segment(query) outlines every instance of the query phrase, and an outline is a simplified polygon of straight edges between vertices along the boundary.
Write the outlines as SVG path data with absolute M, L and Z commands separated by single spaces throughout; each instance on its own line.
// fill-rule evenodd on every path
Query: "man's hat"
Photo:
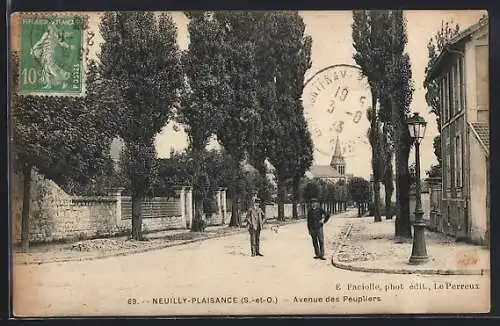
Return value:
M 318 198 L 314 197 L 313 197 L 309 200 L 312 202 L 318 202 Z
M 254 200 L 254 203 L 260 203 L 261 202 L 260 198 L 256 197 Z

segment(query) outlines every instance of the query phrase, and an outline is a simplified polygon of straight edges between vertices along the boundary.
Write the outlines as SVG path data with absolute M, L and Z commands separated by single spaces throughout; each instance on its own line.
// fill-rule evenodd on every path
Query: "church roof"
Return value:
M 341 178 L 343 177 L 336 169 L 329 165 L 312 165 L 309 172 L 316 178 Z

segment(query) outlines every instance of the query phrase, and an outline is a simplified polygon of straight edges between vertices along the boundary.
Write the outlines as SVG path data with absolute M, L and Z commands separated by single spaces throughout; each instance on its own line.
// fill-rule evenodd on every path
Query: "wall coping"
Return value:
M 145 220 L 162 219 L 182 219 L 182 215 L 178 214 L 175 215 L 167 216 L 166 217 L 162 216 L 161 217 L 157 216 L 156 217 L 146 216 L 141 216 L 141 219 Z M 130 217 L 126 216 L 121 218 L 122 221 L 131 220 L 132 218 L 130 214 Z
M 115 202 L 118 200 L 114 197 L 110 196 L 72 196 L 71 199 L 72 202 Z
M 168 200 L 168 201 L 172 200 L 176 200 L 179 198 L 177 197 L 171 196 L 169 197 L 144 197 L 144 201 L 159 199 L 162 200 Z M 132 196 L 123 196 L 120 198 L 125 199 L 132 199 Z

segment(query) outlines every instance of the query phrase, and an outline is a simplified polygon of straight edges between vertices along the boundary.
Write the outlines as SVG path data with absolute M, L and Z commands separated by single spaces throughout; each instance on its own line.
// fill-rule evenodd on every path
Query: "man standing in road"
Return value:
M 311 236 L 314 248 L 315 254 L 314 259 L 318 259 L 325 260 L 324 255 L 324 244 L 323 225 L 330 219 L 330 215 L 321 208 L 317 199 L 312 197 L 311 201 L 312 207 L 309 209 L 307 217 L 307 222 L 309 233 Z
M 259 206 L 261 201 L 257 198 L 255 198 L 253 204 L 247 212 L 245 220 L 250 234 L 251 252 L 251 256 L 264 256 L 260 252 L 260 232 L 265 222 L 265 214 Z

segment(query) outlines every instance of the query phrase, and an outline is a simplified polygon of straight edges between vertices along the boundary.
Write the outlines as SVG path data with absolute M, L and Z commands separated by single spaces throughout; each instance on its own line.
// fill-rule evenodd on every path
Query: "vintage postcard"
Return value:
M 485 313 L 490 311 L 490 232 L 488 12 L 484 11 L 387 11 L 359 10 L 353 11 L 33 12 L 18 12 L 10 15 L 11 149 L 11 215 L 13 316 L 18 317 L 103 316 L 309 315 L 431 313 Z

